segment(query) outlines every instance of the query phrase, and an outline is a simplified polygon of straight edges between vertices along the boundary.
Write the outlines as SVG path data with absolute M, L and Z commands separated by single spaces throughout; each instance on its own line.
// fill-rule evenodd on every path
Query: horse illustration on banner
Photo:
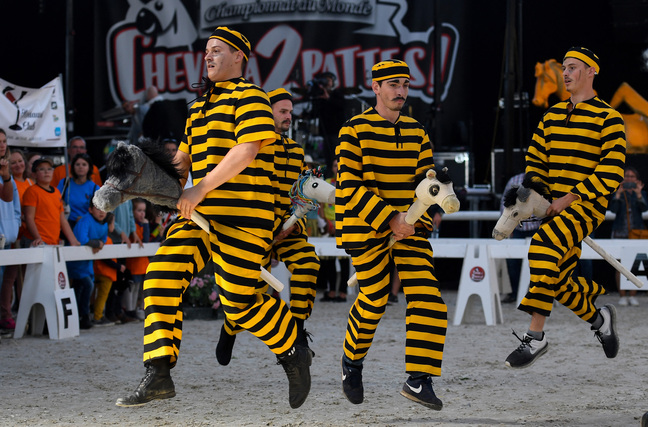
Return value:
M 616 109 L 624 102 L 634 113 L 622 114 L 624 120 L 628 154 L 648 154 L 648 101 L 639 94 L 627 83 L 623 81 L 612 98 L 610 106 Z M 533 105 L 544 108 L 548 108 L 550 95 L 554 95 L 562 101 L 568 99 L 570 95 L 565 87 L 562 75 L 562 64 L 552 58 L 542 63 L 536 63 L 535 72 L 536 81 L 534 95 L 532 101 Z

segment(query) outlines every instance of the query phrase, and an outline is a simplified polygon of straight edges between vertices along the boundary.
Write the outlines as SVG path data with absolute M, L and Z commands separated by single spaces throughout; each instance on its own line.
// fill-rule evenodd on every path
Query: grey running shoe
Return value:
M 310 366 L 312 362 L 312 357 L 309 349 L 299 345 L 295 345 L 292 349 L 285 354 L 277 357 L 278 363 L 282 365 L 289 381 L 289 401 L 291 408 L 295 409 L 300 407 L 305 401 L 309 393 L 311 386 Z
M 351 403 L 358 404 L 363 403 L 364 393 L 362 378 L 362 373 L 363 365 L 353 365 L 345 363 L 343 356 L 341 360 L 342 372 L 342 378 L 343 392 L 346 397 Z
M 433 388 L 433 384 L 431 376 L 426 376 L 426 377 L 414 379 L 410 376 L 404 384 L 400 394 L 405 397 L 411 400 L 421 404 L 431 409 L 438 411 L 442 409 L 443 405 L 442 401 L 435 395 Z
M 236 339 L 236 335 L 231 335 L 226 332 L 224 324 L 221 329 L 219 340 L 216 347 L 215 352 L 216 357 L 219 364 L 225 366 L 230 363 L 234 344 Z
M 599 313 L 603 318 L 603 323 L 599 329 L 595 331 L 595 335 L 603 347 L 605 354 L 608 358 L 615 358 L 618 352 L 619 346 L 619 339 L 616 330 L 616 310 L 614 306 L 610 304 L 607 304 L 599 309 Z
M 171 398 L 175 396 L 175 388 L 169 372 L 169 366 L 168 357 L 162 360 L 156 359 L 146 364 L 146 374 L 137 388 L 132 394 L 118 399 L 115 405 L 124 407 L 141 406 L 153 400 Z
M 546 334 L 543 333 L 542 340 L 537 340 L 525 333 L 521 339 L 513 330 L 513 334 L 521 343 L 518 348 L 511 353 L 507 358 L 505 362 L 505 366 L 513 368 L 524 368 L 530 366 L 541 356 L 547 351 L 548 345 Z

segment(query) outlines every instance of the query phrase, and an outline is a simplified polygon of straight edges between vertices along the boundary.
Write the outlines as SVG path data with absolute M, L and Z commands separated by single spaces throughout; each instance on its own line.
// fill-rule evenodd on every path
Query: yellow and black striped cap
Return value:
M 597 55 L 588 49 L 583 47 L 572 47 L 565 55 L 563 61 L 568 58 L 574 58 L 580 60 L 590 67 L 594 67 L 597 75 L 600 71 L 600 61 Z
M 408 65 L 404 61 L 393 59 L 389 59 L 375 64 L 372 68 L 372 81 L 381 81 L 393 78 L 410 78 L 409 69 Z
M 251 44 L 245 36 L 239 32 L 228 28 L 229 27 L 217 27 L 214 31 L 209 38 L 215 38 L 221 40 L 236 49 L 242 51 L 246 59 L 248 61 L 251 49 Z
M 292 103 L 292 94 L 285 89 L 283 88 L 279 88 L 274 90 L 267 93 L 270 101 L 271 105 L 273 105 L 277 102 L 283 100 L 290 100 Z

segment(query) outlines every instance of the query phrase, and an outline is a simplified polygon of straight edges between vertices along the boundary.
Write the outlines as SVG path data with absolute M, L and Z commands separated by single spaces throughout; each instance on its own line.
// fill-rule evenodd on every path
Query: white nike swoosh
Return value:
M 422 390 L 422 385 L 418 385 L 420 386 L 418 388 L 414 388 L 408 383 L 406 383 L 410 390 L 417 394 L 421 392 Z
M 346 374 L 343 374 L 342 377 L 343 382 L 346 378 Z

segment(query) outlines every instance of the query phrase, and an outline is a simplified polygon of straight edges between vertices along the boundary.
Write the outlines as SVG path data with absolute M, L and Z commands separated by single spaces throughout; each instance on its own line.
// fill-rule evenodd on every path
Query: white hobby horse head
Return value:
M 428 206 L 435 204 L 439 205 L 445 212 L 449 214 L 457 212 L 460 207 L 460 203 L 454 191 L 453 184 L 448 173 L 448 169 L 444 167 L 441 171 L 437 172 L 433 169 L 429 169 L 425 174 L 425 178 L 420 181 L 417 186 L 415 192 L 419 201 Z
M 522 186 L 513 186 L 504 196 L 504 209 L 500 218 L 493 229 L 492 237 L 499 241 L 509 237 L 512 232 L 521 222 L 534 216 L 540 219 L 546 217 L 546 212 L 550 204 L 547 187 L 540 182 L 533 181 L 525 176 Z
M 335 204 L 335 187 L 323 179 L 321 168 L 309 169 L 301 173 L 299 177 L 290 190 L 289 195 L 293 205 L 292 207 L 293 211 L 298 217 L 300 213 L 304 213 L 310 210 L 314 210 L 318 208 L 318 203 L 322 203 Z

